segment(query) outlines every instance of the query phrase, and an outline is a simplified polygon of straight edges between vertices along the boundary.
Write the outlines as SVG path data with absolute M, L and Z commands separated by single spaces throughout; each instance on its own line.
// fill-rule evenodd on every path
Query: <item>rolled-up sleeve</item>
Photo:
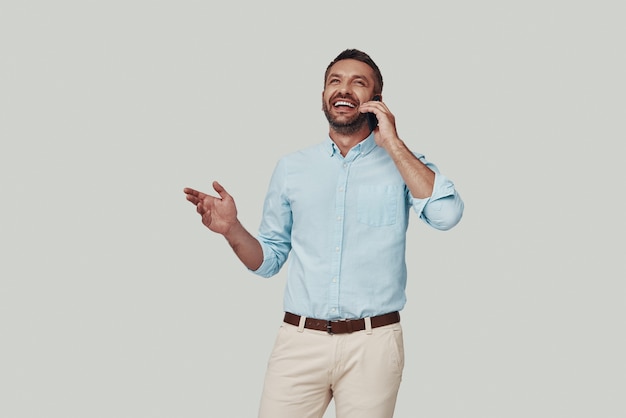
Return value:
M 440 173 L 434 164 L 426 162 L 421 155 L 422 161 L 435 172 L 435 179 L 432 193 L 430 197 L 424 198 L 417 198 L 410 196 L 413 209 L 423 221 L 432 227 L 439 230 L 449 230 L 459 223 L 462 217 L 464 209 L 464 204 L 452 181 Z
M 257 237 L 261 245 L 263 252 L 263 261 L 260 267 L 252 272 L 263 277 L 270 277 L 278 273 L 286 261 L 291 248 L 291 230 L 293 222 L 291 208 L 289 203 L 284 194 L 285 182 L 286 178 L 283 164 L 279 161 L 273 173 L 265 200 L 262 220 Z

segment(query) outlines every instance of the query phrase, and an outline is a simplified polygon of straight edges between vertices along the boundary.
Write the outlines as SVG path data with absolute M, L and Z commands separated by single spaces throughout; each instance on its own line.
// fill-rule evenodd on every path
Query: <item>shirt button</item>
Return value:
M 343 192 L 344 188 L 343 187 L 339 187 L 338 191 L 339 190 L 341 192 Z
M 336 247 L 335 250 L 337 252 L 339 252 L 340 248 L 338 247 Z
M 332 308 L 331 311 L 332 312 L 334 313 L 336 310 L 335 308 Z
M 333 283 L 336 283 L 337 282 L 337 278 L 335 277 L 333 277 L 332 280 Z
M 337 216 L 337 220 L 339 221 L 343 218 L 341 216 Z

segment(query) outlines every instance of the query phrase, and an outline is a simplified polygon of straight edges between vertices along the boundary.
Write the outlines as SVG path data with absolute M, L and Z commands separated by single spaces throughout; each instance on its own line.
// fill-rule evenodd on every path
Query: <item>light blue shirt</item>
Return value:
M 427 224 L 439 230 L 449 230 L 461 220 L 464 205 L 452 182 L 440 174 L 436 166 L 429 162 L 420 154 L 414 154 L 436 173 L 432 197 L 421 199 L 413 198 L 389 154 L 376 144 L 372 135 L 353 147 L 344 158 L 332 139 L 281 158 L 275 167 L 264 203 L 263 215 L 258 235 L 263 251 L 264 259 L 262 265 L 253 272 L 265 278 L 276 275 L 290 256 L 284 295 L 284 310 L 299 315 L 326 320 L 362 318 L 402 310 L 406 301 L 405 291 L 407 276 L 405 257 L 407 228 L 411 208 Z

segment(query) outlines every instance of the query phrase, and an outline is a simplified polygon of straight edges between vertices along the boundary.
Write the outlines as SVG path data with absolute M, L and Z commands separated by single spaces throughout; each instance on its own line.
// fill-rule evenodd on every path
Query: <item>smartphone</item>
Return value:
M 368 122 L 370 130 L 371 132 L 378 125 L 378 121 L 374 113 L 367 113 Z M 371 99 L 375 101 L 380 101 L 382 96 L 376 95 Z

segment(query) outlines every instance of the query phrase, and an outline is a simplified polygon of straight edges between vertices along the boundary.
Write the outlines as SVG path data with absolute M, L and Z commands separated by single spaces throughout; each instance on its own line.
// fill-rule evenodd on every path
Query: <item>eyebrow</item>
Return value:
M 364 75 L 359 74 L 351 77 L 349 78 L 354 79 L 360 79 L 370 82 L 370 80 Z M 338 73 L 331 73 L 330 75 L 329 73 L 327 80 L 328 80 L 334 77 L 340 78 L 344 78 L 346 77 Z

